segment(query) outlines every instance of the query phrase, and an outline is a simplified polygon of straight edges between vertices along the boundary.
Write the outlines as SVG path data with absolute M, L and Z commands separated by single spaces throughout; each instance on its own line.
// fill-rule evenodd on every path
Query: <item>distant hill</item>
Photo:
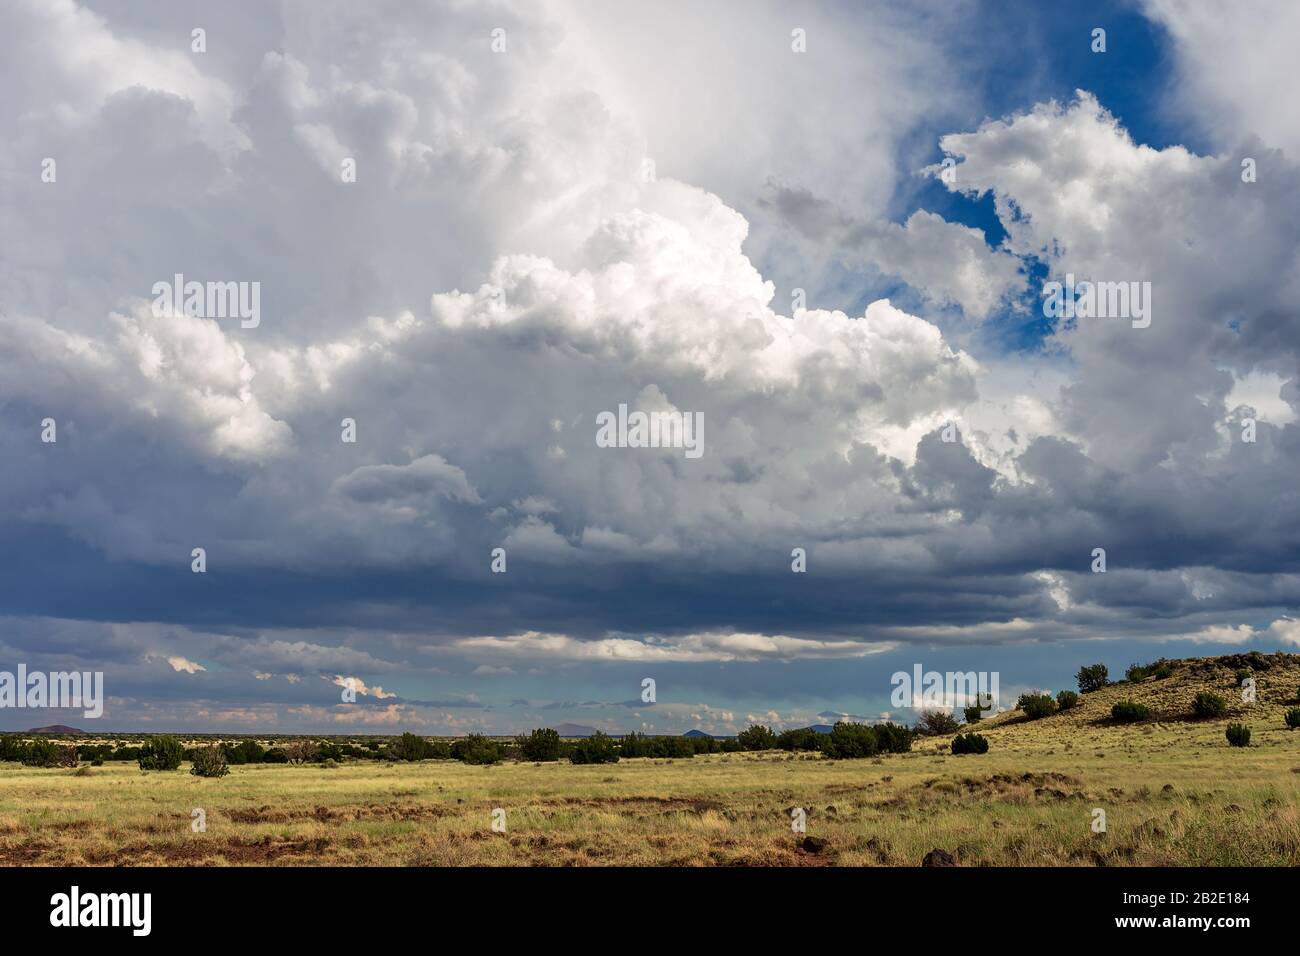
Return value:
M 27 733 L 37 734 L 80 735 L 86 734 L 87 732 L 65 725 L 60 725 L 56 724 L 47 726 L 30 729 Z
M 589 737 L 594 735 L 599 732 L 598 728 L 572 723 L 563 723 L 558 725 L 554 728 L 560 737 L 568 737 L 572 738 Z
M 832 725 L 818 724 L 803 728 L 799 728 L 802 729 L 809 730 L 814 732 L 827 734 L 831 733 L 834 729 Z
M 693 729 L 684 733 L 682 736 L 686 738 L 701 738 L 712 739 L 713 735 L 704 732 L 698 729 Z

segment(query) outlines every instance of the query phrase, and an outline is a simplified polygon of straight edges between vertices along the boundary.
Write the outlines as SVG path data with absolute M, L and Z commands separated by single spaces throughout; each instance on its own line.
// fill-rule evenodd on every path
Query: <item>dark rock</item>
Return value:
M 956 861 L 952 855 L 941 849 L 932 849 L 924 858 L 921 865 L 924 867 L 949 867 L 956 866 Z
M 798 846 L 806 852 L 812 854 L 819 854 L 828 849 L 829 845 L 828 841 L 823 838 L 805 836 Z

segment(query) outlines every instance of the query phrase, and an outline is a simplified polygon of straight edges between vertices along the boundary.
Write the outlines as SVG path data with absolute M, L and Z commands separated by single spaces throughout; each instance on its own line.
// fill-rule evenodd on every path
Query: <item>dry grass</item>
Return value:
M 1294 702 L 1300 667 L 1260 674 L 1260 701 L 1248 709 L 1234 696 L 1231 673 L 1184 664 L 1175 678 L 1090 693 L 1079 709 L 1031 723 L 1015 712 L 980 725 L 992 745 L 985 756 L 952 757 L 945 737 L 919 741 L 913 753 L 845 763 L 782 753 L 713 755 L 675 761 L 638 759 L 605 766 L 515 763 L 483 768 L 442 761 L 416 764 L 347 763 L 335 769 L 273 765 L 233 767 L 227 778 L 206 781 L 183 772 L 141 774 L 133 765 L 108 764 L 88 774 L 0 765 L 0 864 L 537 865 L 917 865 L 930 849 L 945 848 L 963 865 L 1297 865 L 1300 861 L 1300 733 L 1284 729 L 1281 713 Z M 1213 689 L 1236 701 L 1227 719 L 1201 723 L 1183 719 L 1198 689 Z M 1108 723 L 1110 704 L 1129 697 L 1150 704 L 1160 720 L 1118 728 Z M 808 834 L 828 841 L 821 852 L 806 852 L 790 829 L 790 807 L 808 807 Z M 1223 730 L 1230 719 L 1244 719 L 1255 731 L 1251 748 L 1229 748 Z M 491 832 L 492 808 L 507 810 L 507 834 Z M 191 809 L 206 809 L 207 832 L 191 832 Z M 1107 833 L 1091 832 L 1093 808 L 1106 810 Z

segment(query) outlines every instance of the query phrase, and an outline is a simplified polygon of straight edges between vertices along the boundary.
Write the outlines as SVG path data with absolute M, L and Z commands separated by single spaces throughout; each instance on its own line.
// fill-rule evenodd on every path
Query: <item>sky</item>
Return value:
M 261 2 L 12 0 L 0 12 L 0 671 L 102 671 L 105 713 L 0 708 L 0 730 L 63 723 L 103 730 L 245 733 L 512 733 L 564 723 L 657 734 L 917 717 L 891 699 L 895 672 L 996 672 L 1004 706 L 1023 691 L 1071 688 L 1080 665 L 1103 661 L 1117 677 L 1133 661 L 1300 648 L 1300 389 L 1300 116 L 1285 93 L 1300 7 L 1290 2 L 941 3 Z M 700 449 L 607 446 L 598 424 L 621 407 L 702 420 Z M 1046 292 L 1069 277 L 1133 289 L 1135 314 L 1048 315 Z M 158 295 L 176 276 L 245 291 L 245 312 Z

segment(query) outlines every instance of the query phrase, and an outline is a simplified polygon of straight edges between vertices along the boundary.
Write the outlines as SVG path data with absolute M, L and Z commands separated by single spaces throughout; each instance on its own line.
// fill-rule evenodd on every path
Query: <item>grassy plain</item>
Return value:
M 481 767 L 443 760 L 414 763 L 346 762 L 338 766 L 236 765 L 225 779 L 200 779 L 184 771 L 143 773 L 131 764 L 67 770 L 0 765 L 0 864 L 17 865 L 673 865 L 916 866 L 930 849 L 945 849 L 962 865 L 1211 865 L 1294 866 L 1300 863 L 1300 731 L 1287 731 L 1281 714 L 1295 704 L 1300 668 L 1277 668 L 1259 676 L 1259 702 L 1241 704 L 1231 672 L 1182 664 L 1174 677 L 1097 690 L 1076 709 L 1033 722 L 1014 711 L 978 726 L 992 744 L 987 755 L 953 757 L 949 738 L 918 739 L 912 753 L 836 763 L 816 755 L 776 752 L 705 755 L 683 760 L 635 759 L 600 766 L 518 763 Z M 1188 720 L 1191 698 L 1199 689 L 1215 689 L 1233 702 L 1225 720 Z M 1109 721 L 1110 704 L 1129 697 L 1149 704 L 1156 714 L 1150 723 L 1118 727 Z M 1250 748 L 1229 748 L 1223 733 L 1228 720 L 1243 720 L 1254 730 Z M 790 808 L 807 807 L 807 835 L 826 842 L 810 850 L 790 827 Z M 506 812 L 506 833 L 492 832 L 492 809 Z M 1093 833 L 1094 808 L 1106 811 L 1106 833 Z M 206 813 L 206 833 L 192 831 L 193 809 Z

